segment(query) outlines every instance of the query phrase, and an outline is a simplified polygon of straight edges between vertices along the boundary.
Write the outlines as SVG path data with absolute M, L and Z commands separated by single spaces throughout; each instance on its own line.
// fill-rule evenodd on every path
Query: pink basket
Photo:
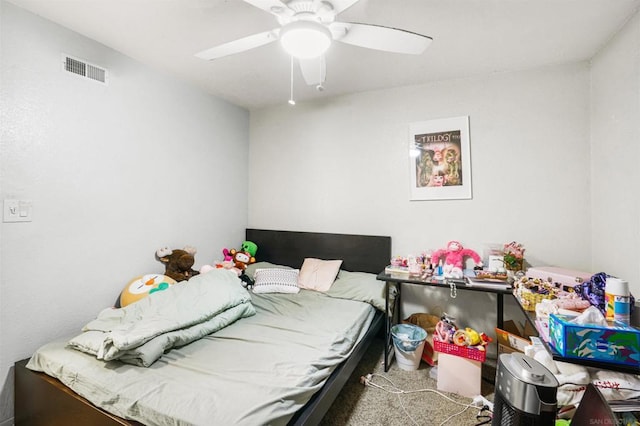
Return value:
M 434 350 L 439 352 L 462 357 L 473 360 L 483 362 L 486 360 L 486 350 L 481 350 L 466 346 L 459 346 L 454 344 L 442 342 L 434 338 L 433 341 Z

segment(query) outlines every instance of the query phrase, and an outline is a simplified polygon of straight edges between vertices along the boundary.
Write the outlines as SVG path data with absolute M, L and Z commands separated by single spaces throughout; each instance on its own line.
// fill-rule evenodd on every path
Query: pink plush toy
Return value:
M 222 250 L 223 257 L 223 261 L 215 263 L 215 265 L 203 265 L 200 270 L 200 273 L 203 274 L 212 270 L 222 268 L 229 269 L 233 269 L 234 265 L 232 261 L 233 260 L 233 256 L 230 249 L 224 248 Z M 238 271 L 239 276 L 241 271 Z
M 437 250 L 432 254 L 431 261 L 432 265 L 437 266 L 442 256 L 444 259 L 443 271 L 445 276 L 456 278 L 462 278 L 463 274 L 464 264 L 465 257 L 471 257 L 478 266 L 482 266 L 482 262 L 480 256 L 474 251 L 470 249 L 464 249 L 460 242 L 456 241 L 449 241 L 446 249 L 441 249 Z
M 233 260 L 233 255 L 231 254 L 231 250 L 227 249 L 228 248 L 223 248 L 222 252 L 223 254 L 223 261 L 229 261 Z
M 200 273 L 203 274 L 215 269 L 228 269 L 233 270 L 239 275 L 243 272 L 237 269 L 232 261 L 220 261 L 222 262 L 217 262 L 213 265 L 203 265 L 200 269 Z

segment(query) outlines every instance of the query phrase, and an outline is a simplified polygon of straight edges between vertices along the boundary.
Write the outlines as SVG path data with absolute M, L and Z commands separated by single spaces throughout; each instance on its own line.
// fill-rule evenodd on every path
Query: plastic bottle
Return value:
M 616 320 L 629 325 L 630 319 L 630 298 L 628 282 L 612 277 L 607 277 L 605 287 L 605 296 L 606 318 L 608 320 Z

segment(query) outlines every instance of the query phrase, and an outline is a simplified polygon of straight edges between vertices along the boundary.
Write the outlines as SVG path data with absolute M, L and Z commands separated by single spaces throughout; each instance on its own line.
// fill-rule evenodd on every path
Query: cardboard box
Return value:
M 498 346 L 498 354 L 518 352 L 524 352 L 526 346 L 532 344 L 528 337 L 537 335 L 537 334 L 531 325 L 527 322 L 524 327 L 521 327 L 512 320 L 506 320 L 503 325 L 503 329 L 495 328 Z
M 549 324 L 550 344 L 560 355 L 568 358 L 583 359 L 640 367 L 640 330 L 636 328 L 617 321 L 613 322 L 607 327 L 596 325 L 580 325 L 570 322 L 574 317 L 552 313 L 549 318 Z
M 451 392 L 468 397 L 473 397 L 481 394 L 482 366 L 481 361 L 476 361 L 461 357 L 444 353 L 439 354 L 437 373 L 437 389 L 441 391 Z

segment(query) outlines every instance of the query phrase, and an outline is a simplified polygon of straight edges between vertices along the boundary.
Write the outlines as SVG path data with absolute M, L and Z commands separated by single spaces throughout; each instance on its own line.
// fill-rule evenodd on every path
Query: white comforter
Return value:
M 221 269 L 208 272 L 174 285 L 164 291 L 155 293 L 137 302 L 120 309 L 108 308 L 99 313 L 98 317 L 83 327 L 83 332 L 69 341 L 69 345 L 75 349 L 94 355 L 98 359 L 108 361 L 117 359 L 131 364 L 147 367 L 154 363 L 166 351 L 174 347 L 180 347 L 221 329 L 241 318 L 252 316 L 256 313 L 249 294 L 242 286 L 236 274 L 228 270 Z

